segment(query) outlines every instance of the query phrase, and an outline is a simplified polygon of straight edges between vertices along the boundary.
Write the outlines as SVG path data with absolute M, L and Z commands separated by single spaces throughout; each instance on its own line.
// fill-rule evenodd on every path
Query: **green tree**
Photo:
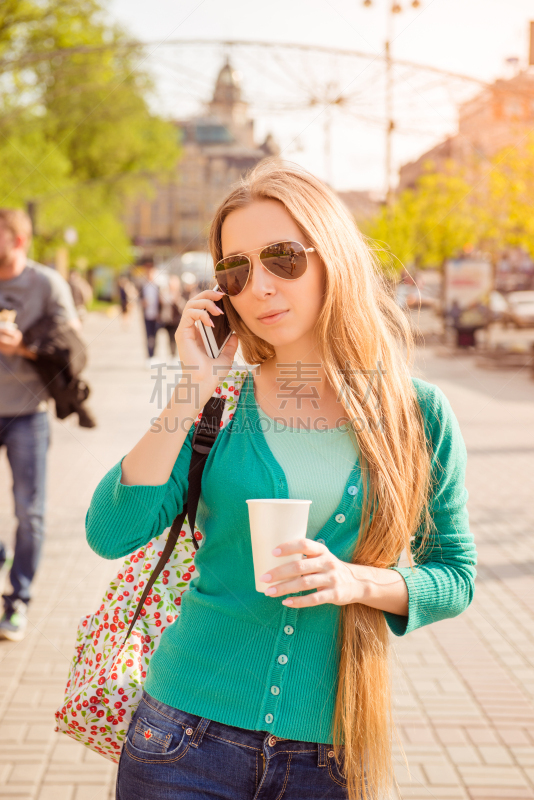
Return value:
M 534 256 L 534 216 L 532 212 L 534 193 L 534 133 L 516 146 L 503 149 L 490 159 L 475 158 L 463 164 L 450 162 L 439 172 L 430 163 L 414 189 L 401 192 L 390 209 L 383 208 L 367 227 L 365 232 L 376 241 L 379 255 L 387 270 L 399 270 L 402 266 L 422 268 L 432 266 L 439 268 L 446 259 L 458 256 L 466 249 L 474 248 L 487 253 L 495 261 L 506 247 L 521 247 Z
M 371 221 L 366 232 L 372 239 L 377 240 L 382 248 L 379 252 L 382 261 L 392 269 L 400 270 L 402 266 L 422 268 L 429 267 L 440 267 L 446 259 L 456 256 L 465 247 L 474 243 L 477 238 L 477 225 L 479 221 L 472 209 L 472 187 L 458 168 L 451 162 L 444 173 L 428 171 L 421 176 L 414 190 L 406 190 L 399 195 L 391 208 L 383 207 L 378 216 Z
M 505 148 L 493 157 L 484 185 L 485 191 L 484 202 L 479 203 L 479 212 L 483 233 L 481 237 L 483 246 L 495 256 L 506 247 L 521 247 L 534 257 L 534 218 L 532 211 L 534 196 L 534 135 L 530 135 L 516 147 Z
M 172 172 L 180 154 L 176 127 L 152 114 L 149 107 L 152 85 L 142 66 L 142 48 L 128 45 L 124 31 L 109 23 L 100 0 L 5 0 L 0 7 L 0 119 L 0 160 L 4 163 L 16 154 L 7 178 L 0 177 L 0 203 L 20 204 L 29 199 L 38 201 L 38 256 L 49 258 L 67 226 L 75 226 L 80 238 L 73 254 L 85 255 L 91 263 L 105 263 L 118 266 L 128 262 L 132 254 L 120 216 L 130 196 L 142 187 L 149 191 L 148 176 L 157 174 L 160 181 Z

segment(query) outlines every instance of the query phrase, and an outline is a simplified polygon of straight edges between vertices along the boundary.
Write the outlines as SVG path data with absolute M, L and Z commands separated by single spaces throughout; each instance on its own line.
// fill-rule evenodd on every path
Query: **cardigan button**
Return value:
M 278 686 L 274 685 L 272 686 L 271 687 L 271 693 L 276 696 L 280 694 L 280 689 Z
M 318 538 L 316 541 L 321 544 L 323 545 L 325 544 L 325 540 L 322 538 Z
M 336 522 L 341 524 L 345 522 L 345 515 L 341 514 L 337 514 L 335 518 Z
M 291 635 L 294 633 L 294 629 L 293 626 L 289 625 L 286 625 L 284 628 L 284 633 L 287 635 Z
M 287 655 L 283 654 L 282 654 L 278 656 L 277 660 L 279 664 L 284 665 L 288 662 L 288 658 Z
M 354 496 L 357 494 L 358 490 L 357 486 L 351 485 L 353 486 L 349 486 L 347 490 L 349 495 Z
M 267 724 L 271 724 L 273 721 L 273 715 L 269 713 L 265 717 L 265 721 Z

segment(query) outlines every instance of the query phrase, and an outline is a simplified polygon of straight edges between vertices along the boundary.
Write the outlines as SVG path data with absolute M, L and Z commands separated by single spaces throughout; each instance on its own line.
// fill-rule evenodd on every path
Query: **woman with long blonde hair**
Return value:
M 210 244 L 219 291 L 203 291 L 187 303 L 176 336 L 185 385 L 198 388 L 185 399 L 177 392 L 154 425 L 97 487 L 87 518 L 88 541 L 99 554 L 114 559 L 146 543 L 171 523 L 186 501 L 193 420 L 228 375 L 239 343 L 245 362 L 260 366 L 245 377 L 232 421 L 218 435 L 204 471 L 198 516 L 203 543 L 195 559 L 198 575 L 184 595 L 180 619 L 166 629 L 148 670 L 144 695 L 132 721 L 121 758 L 117 788 L 119 800 L 191 800 L 299 800 L 380 798 L 386 796 L 392 781 L 390 681 L 388 667 L 388 627 L 398 637 L 431 622 L 462 613 L 473 597 L 476 555 L 466 513 L 465 449 L 453 411 L 439 388 L 411 377 L 405 359 L 410 330 L 385 286 L 368 245 L 335 195 L 316 178 L 296 166 L 272 160 L 259 165 L 222 201 L 211 227 Z M 269 587 L 264 594 L 255 591 L 247 498 L 291 498 L 312 500 L 307 535 L 276 548 L 272 555 L 295 557 L 260 577 Z M 214 301 L 222 299 L 233 334 L 216 361 L 207 357 L 196 324 L 222 313 Z M 403 550 L 411 563 L 397 566 Z

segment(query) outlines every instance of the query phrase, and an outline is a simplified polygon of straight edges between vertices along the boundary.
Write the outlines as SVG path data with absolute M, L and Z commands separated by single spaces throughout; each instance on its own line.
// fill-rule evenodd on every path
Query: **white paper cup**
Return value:
M 266 583 L 259 580 L 261 576 L 277 566 L 297 560 L 303 555 L 273 556 L 272 551 L 280 544 L 306 536 L 309 510 L 312 501 L 308 500 L 276 499 L 252 499 L 246 501 L 248 505 L 254 566 L 256 590 L 263 593 L 271 586 L 278 582 Z

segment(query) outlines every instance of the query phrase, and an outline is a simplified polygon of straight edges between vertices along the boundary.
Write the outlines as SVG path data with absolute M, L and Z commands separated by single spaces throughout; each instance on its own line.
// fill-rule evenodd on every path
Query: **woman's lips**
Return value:
M 288 312 L 286 309 L 281 311 L 276 311 L 271 314 L 259 318 L 260 322 L 267 325 L 271 325 L 276 323 L 282 319 Z

